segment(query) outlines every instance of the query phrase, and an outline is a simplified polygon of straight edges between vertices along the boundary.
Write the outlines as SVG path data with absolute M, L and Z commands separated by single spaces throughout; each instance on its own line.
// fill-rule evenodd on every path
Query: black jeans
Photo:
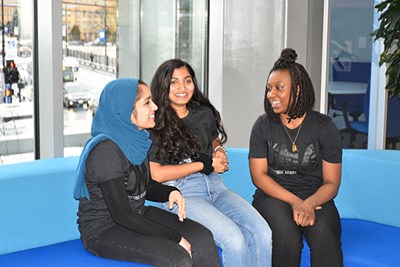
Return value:
M 155 266 L 175 266 L 179 267 L 196 266 L 212 267 L 216 266 L 220 266 L 219 255 L 211 233 L 207 228 L 196 222 L 186 218 L 183 222 L 179 221 L 177 215 L 172 213 L 155 207 L 149 206 L 143 215 L 149 219 L 168 226 L 178 232 L 191 244 L 192 259 L 185 249 L 175 242 L 162 237 L 148 236 L 140 234 L 120 226 L 116 225 L 95 239 L 88 243 L 84 242 L 87 249 L 96 255 L 107 258 L 126 261 L 139 262 Z
M 273 267 L 296 267 L 300 266 L 301 255 L 303 246 L 303 236 L 304 236 L 310 248 L 311 256 L 311 266 L 316 267 L 328 266 L 335 267 L 339 267 L 343 266 L 343 258 L 340 239 L 341 235 L 341 225 L 339 215 L 333 200 L 323 205 L 321 210 L 315 210 L 316 218 L 314 226 L 301 227 L 297 225 L 293 219 L 293 212 L 291 206 L 287 203 L 282 201 L 265 195 L 263 196 L 257 195 L 253 201 L 253 205 L 267 221 L 272 230 L 272 244 L 273 248 L 272 259 Z

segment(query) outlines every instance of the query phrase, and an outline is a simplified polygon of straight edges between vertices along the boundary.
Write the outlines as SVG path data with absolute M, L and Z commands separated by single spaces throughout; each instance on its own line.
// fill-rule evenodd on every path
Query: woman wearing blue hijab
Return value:
M 152 100 L 150 90 L 146 84 L 139 80 L 131 79 L 118 79 L 108 83 L 101 93 L 98 110 L 93 120 L 91 132 L 93 137 L 86 143 L 78 164 L 73 198 L 79 200 L 78 223 L 82 241 L 86 249 L 98 256 L 115 259 L 150 264 L 156 266 L 220 266 L 218 253 L 211 232 L 200 224 L 185 218 L 185 201 L 177 187 L 161 185 L 150 177 L 147 153 L 151 145 L 147 129 L 154 127 L 156 106 Z M 178 217 L 173 213 L 151 206 L 145 206 L 145 199 L 160 202 L 168 201 L 171 208 L 176 204 L 179 210 Z

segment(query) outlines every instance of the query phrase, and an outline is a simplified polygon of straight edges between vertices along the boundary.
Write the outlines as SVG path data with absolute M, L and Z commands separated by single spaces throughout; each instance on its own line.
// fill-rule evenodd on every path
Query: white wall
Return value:
M 228 147 L 248 147 L 250 132 L 254 122 L 258 116 L 264 112 L 263 103 L 267 76 L 273 64 L 279 56 L 282 49 L 286 47 L 292 47 L 297 50 L 300 62 L 309 70 L 317 91 L 320 83 L 322 39 L 322 14 L 323 2 L 316 0 L 281 1 L 267 0 L 256 0 L 252 1 L 240 0 L 224 1 L 223 10 L 223 17 L 222 64 L 222 72 L 218 75 L 218 68 L 210 55 L 210 63 L 217 73 L 210 72 L 210 98 L 213 104 L 221 111 L 222 119 L 228 135 Z M 211 16 L 210 23 L 210 31 L 212 34 L 215 26 Z M 218 45 L 212 49 L 219 49 Z M 223 82 L 218 82 L 219 78 Z
M 257 117 L 263 113 L 263 103 L 267 74 L 284 46 L 285 38 L 285 1 L 261 0 L 250 1 L 242 0 L 225 1 L 224 7 L 223 60 L 222 114 L 223 120 L 228 136 L 228 147 L 248 147 L 250 132 L 253 124 Z

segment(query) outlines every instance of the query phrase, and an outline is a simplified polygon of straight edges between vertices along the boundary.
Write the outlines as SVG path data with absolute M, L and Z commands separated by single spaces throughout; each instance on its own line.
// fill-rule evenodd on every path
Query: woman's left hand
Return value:
M 216 157 L 212 158 L 213 162 L 212 165 L 214 169 L 214 172 L 219 173 L 223 173 L 228 170 L 228 163 L 226 162 L 221 158 L 214 158 Z
M 216 170 L 216 172 L 220 173 L 224 173 L 224 172 L 229 170 L 229 165 L 228 167 L 229 162 L 227 158 L 227 154 L 225 150 L 219 149 L 213 152 L 213 158 L 217 158 L 218 159 L 218 163 L 221 164 L 222 168 L 216 168 L 221 170 Z
M 312 203 L 307 201 L 302 201 L 302 202 L 294 207 L 293 212 L 294 221 L 299 225 L 304 227 L 309 226 L 313 226 L 315 222 L 316 218 L 315 210 L 320 209 L 322 208 L 320 206 L 316 206 Z
M 172 209 L 174 205 L 174 203 L 176 203 L 178 207 L 178 216 L 180 221 L 184 221 L 182 220 L 186 219 L 186 207 L 185 200 L 181 193 L 179 191 L 175 190 L 171 192 L 169 196 L 169 209 Z

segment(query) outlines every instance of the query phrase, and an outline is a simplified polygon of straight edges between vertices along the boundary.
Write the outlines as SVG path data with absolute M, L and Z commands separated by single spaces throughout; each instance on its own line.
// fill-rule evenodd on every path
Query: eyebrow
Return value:
M 145 100 L 142 101 L 146 101 L 152 98 L 151 97 L 151 96 L 149 96 L 143 99 Z
M 182 79 L 191 78 L 193 77 L 190 75 L 186 76 Z M 173 79 L 178 79 L 180 78 L 174 77 L 170 78 Z

